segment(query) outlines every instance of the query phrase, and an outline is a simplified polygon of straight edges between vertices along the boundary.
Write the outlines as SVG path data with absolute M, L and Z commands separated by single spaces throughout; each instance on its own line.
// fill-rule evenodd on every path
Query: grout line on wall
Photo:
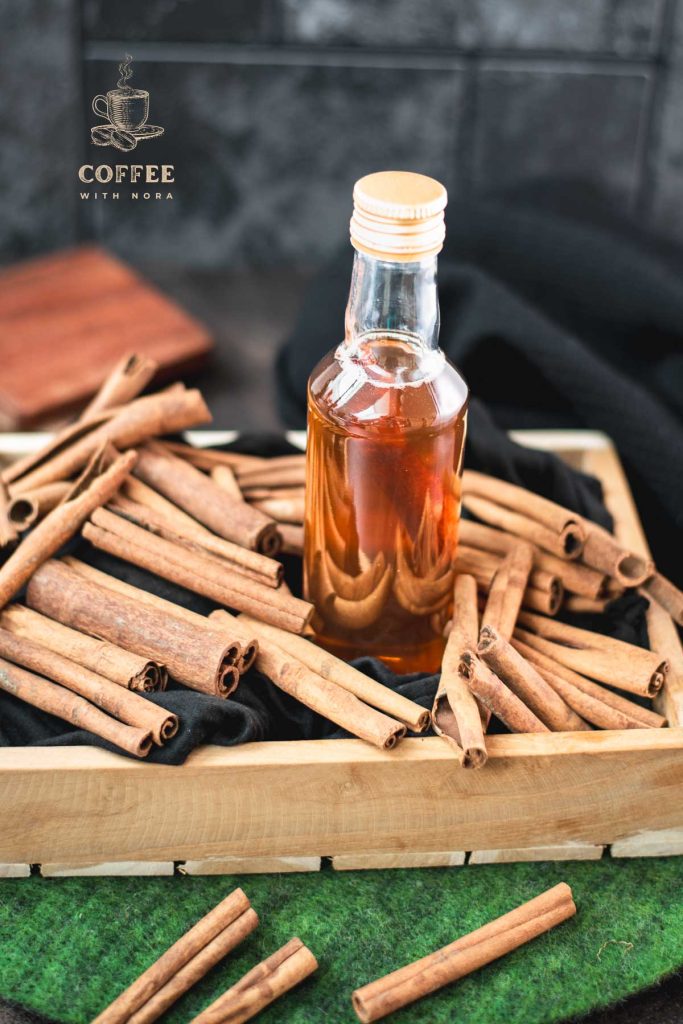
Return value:
M 303 47 L 290 45 L 266 45 L 183 42 L 137 42 L 89 40 L 84 45 L 84 58 L 89 61 L 119 60 L 122 53 L 133 46 L 136 59 L 149 62 L 256 65 L 358 67 L 382 67 L 412 70 L 465 70 L 474 59 L 481 59 L 481 66 L 488 70 L 557 71 L 582 74 L 600 71 L 611 74 L 629 74 L 649 72 L 655 58 L 639 57 L 630 58 L 608 53 L 579 54 L 549 51 L 526 51 L 522 53 L 508 51 L 434 50 L 381 49 L 328 47 Z
M 673 58 L 673 45 L 677 5 L 678 0 L 664 0 L 658 42 L 658 58 L 649 94 L 641 140 L 639 186 L 633 210 L 640 216 L 648 216 L 651 211 L 658 167 L 658 159 L 661 141 L 661 118 L 669 76 L 672 72 Z

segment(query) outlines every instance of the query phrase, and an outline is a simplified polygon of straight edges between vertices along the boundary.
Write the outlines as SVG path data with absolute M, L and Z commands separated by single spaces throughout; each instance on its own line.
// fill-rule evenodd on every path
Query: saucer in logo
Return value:
M 155 138 L 162 135 L 164 131 L 163 127 L 148 124 L 149 108 L 149 91 L 134 88 L 127 84 L 133 73 L 131 68 L 132 57 L 128 55 L 119 66 L 120 77 L 116 88 L 95 97 L 92 104 L 93 111 L 105 120 L 105 124 L 94 126 L 91 130 L 91 142 L 99 146 L 111 146 L 125 152 L 129 152 L 135 149 L 139 141 Z

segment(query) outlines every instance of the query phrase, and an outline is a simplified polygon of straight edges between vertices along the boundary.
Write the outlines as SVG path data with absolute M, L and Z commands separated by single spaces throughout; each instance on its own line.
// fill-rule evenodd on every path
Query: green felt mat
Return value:
M 239 883 L 262 919 L 259 928 L 241 946 L 177 1004 L 164 1020 L 184 1024 L 246 971 L 294 935 L 299 935 L 318 957 L 320 968 L 316 975 L 261 1014 L 262 1023 L 331 1024 L 356 1021 L 350 1005 L 351 990 L 458 937 L 565 879 L 572 886 L 579 916 L 510 955 L 390 1018 L 398 1023 L 418 1020 L 422 1024 L 536 1024 L 561 1020 L 610 1003 L 652 983 L 683 964 L 683 858 L 509 865 L 425 870 L 254 876 L 94 879 L 6 880 L 0 883 L 0 993 L 64 1022 L 86 1023 L 201 916 Z

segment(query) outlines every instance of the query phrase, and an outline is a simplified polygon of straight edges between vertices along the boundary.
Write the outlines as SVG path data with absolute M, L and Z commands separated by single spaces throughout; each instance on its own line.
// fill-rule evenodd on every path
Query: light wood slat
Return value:
M 239 857 L 232 857 L 218 857 L 195 860 L 187 860 L 178 866 L 179 873 L 189 875 L 257 874 L 270 873 L 285 873 L 316 872 L 321 870 L 321 857 Z
M 678 855 L 683 855 L 683 827 L 664 830 L 654 831 L 644 831 L 617 841 L 612 844 L 610 852 L 612 857 L 652 857 Z
M 31 868 L 30 864 L 14 863 L 0 863 L 0 878 L 26 878 L 31 876 Z
M 137 876 L 172 876 L 174 872 L 174 863 L 170 862 L 140 860 L 138 861 L 124 861 L 71 863 L 45 863 L 39 865 L 40 873 L 44 878 L 57 877 L 94 876 L 110 877 Z
M 416 868 L 447 867 L 461 866 L 465 864 L 466 856 L 466 851 L 434 852 L 408 852 L 404 851 L 396 853 L 385 852 L 381 853 L 373 853 L 341 854 L 332 858 L 332 866 L 334 870 L 341 871 Z
M 468 861 L 469 865 L 496 864 L 501 863 L 556 861 L 592 860 L 601 860 L 605 847 L 601 845 L 595 845 L 584 843 L 571 843 L 562 845 L 552 845 L 513 849 L 495 849 L 471 851 Z

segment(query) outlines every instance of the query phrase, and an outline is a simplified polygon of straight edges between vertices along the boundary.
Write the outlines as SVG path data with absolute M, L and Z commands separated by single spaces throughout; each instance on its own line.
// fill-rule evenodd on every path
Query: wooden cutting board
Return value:
M 160 377 L 193 369 L 203 361 L 213 344 L 205 328 L 166 296 L 102 248 L 86 246 L 31 260 L 0 271 L 0 429 L 31 426 L 70 411 L 85 403 L 97 389 L 107 371 L 125 354 L 134 352 L 152 357 L 160 364 Z

